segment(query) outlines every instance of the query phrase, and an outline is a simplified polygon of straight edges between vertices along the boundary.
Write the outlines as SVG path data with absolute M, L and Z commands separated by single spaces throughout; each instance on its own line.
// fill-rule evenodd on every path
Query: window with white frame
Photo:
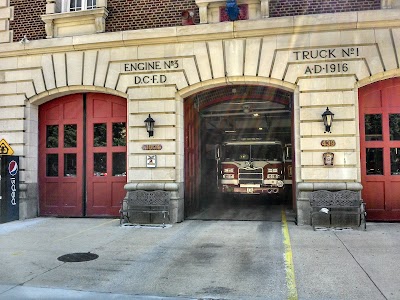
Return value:
M 61 0 L 61 12 L 71 12 L 85 10 L 92 9 L 96 8 L 96 0 Z

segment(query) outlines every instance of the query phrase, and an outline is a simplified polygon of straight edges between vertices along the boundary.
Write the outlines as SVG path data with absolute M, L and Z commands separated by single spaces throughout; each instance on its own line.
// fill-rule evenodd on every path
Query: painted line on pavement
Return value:
M 288 292 L 288 300 L 297 300 L 298 298 L 295 276 L 292 251 L 291 246 L 289 233 L 286 216 L 284 209 L 282 209 L 282 231 L 284 240 L 283 240 L 285 251 L 284 255 L 286 274 L 286 281 Z
M 75 236 L 85 232 L 93 229 L 99 227 L 106 225 L 115 221 L 118 221 L 118 219 L 112 219 L 112 220 L 102 223 L 96 226 L 92 227 L 89 228 L 78 232 L 68 236 L 55 240 L 55 241 L 59 241 Z

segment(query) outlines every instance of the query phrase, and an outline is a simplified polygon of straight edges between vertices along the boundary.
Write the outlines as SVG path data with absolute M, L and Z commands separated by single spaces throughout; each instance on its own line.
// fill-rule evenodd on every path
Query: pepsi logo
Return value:
M 8 168 L 9 173 L 11 176 L 15 176 L 18 172 L 18 165 L 16 161 L 15 160 L 11 160 L 13 161 L 10 161 Z

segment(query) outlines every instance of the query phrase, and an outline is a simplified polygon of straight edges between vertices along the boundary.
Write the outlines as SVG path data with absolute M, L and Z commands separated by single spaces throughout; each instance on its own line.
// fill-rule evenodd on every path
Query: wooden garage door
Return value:
M 199 114 L 193 104 L 193 99 L 188 99 L 185 103 L 184 107 L 185 113 L 185 166 L 184 170 L 185 174 L 185 218 L 198 210 L 200 206 L 200 178 L 201 174 L 200 169 L 199 134 Z
M 126 100 L 118 97 L 101 94 L 74 94 L 57 99 L 39 106 L 39 175 L 40 215 L 67 216 L 117 216 L 121 201 L 125 193 L 123 187 L 126 182 Z
M 361 162 L 362 182 L 363 188 L 362 195 L 367 207 L 367 218 L 370 220 L 377 220 L 396 221 L 400 220 L 400 79 L 396 78 L 387 80 L 361 88 L 359 92 L 359 97 L 361 153 Z

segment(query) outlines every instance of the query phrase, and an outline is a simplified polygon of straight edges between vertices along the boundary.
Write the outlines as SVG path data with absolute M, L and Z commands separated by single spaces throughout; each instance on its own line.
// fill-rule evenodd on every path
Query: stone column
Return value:
M 11 43 L 13 40 L 13 31 L 9 30 L 9 24 L 10 20 L 13 20 L 14 16 L 14 6 L 10 6 L 10 1 L 8 0 L 0 0 L 0 44 L 3 43 Z
M 54 37 L 54 28 L 53 19 L 47 19 L 43 20 L 45 23 L 46 38 L 49 39 Z
M 54 0 L 47 0 L 46 3 L 46 14 L 54 14 L 56 11 L 56 1 Z
M 264 18 L 268 18 L 269 16 L 269 0 L 261 0 L 261 17 Z
M 103 7 L 107 8 L 107 0 L 97 0 L 97 7 Z
M 203 24 L 209 23 L 208 22 L 208 4 L 210 3 L 198 3 L 200 19 L 200 23 Z

